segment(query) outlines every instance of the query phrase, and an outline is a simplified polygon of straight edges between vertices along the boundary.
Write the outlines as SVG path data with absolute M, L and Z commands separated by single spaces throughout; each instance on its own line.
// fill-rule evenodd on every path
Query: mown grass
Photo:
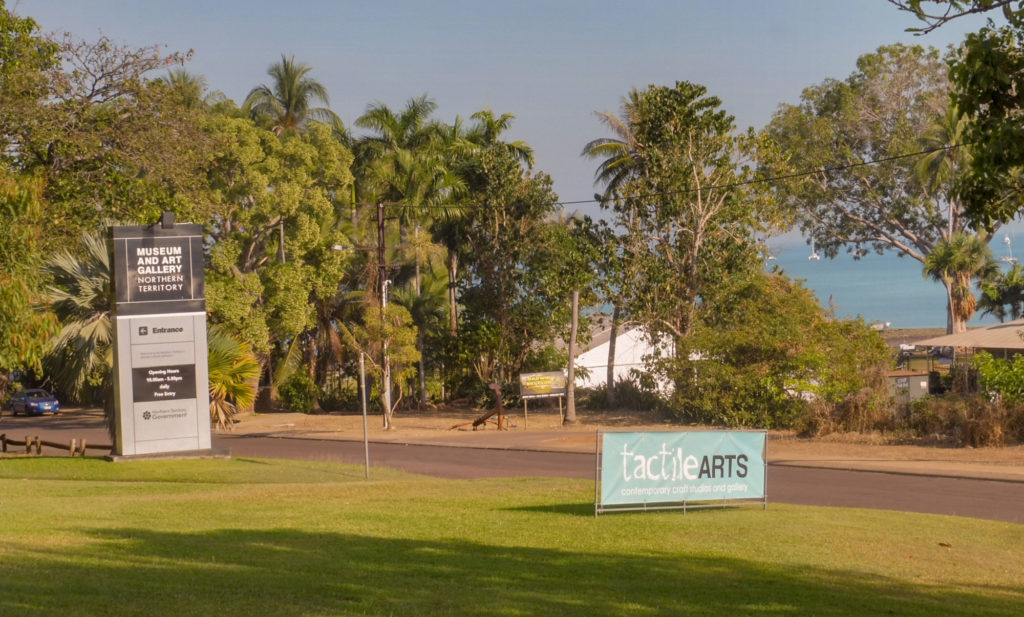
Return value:
M 693 512 L 624 513 L 593 517 L 593 482 L 559 479 L 442 480 L 378 470 L 366 481 L 361 467 L 309 462 L 252 460 L 107 463 L 93 459 L 0 458 L 0 615 L 430 615 L 887 615 L 1019 615 L 1024 613 L 1024 526 L 969 519 L 890 512 L 777 505 Z

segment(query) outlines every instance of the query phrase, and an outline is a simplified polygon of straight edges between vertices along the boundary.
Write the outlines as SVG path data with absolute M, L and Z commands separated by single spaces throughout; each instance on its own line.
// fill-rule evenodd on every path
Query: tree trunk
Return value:
M 619 304 L 615 303 L 613 307 L 613 312 L 609 342 L 606 379 L 606 406 L 610 409 L 614 409 L 617 403 L 615 393 L 615 357 L 617 338 L 617 331 L 619 326 L 620 314 Z
M 278 258 L 278 262 L 282 264 L 286 263 L 285 250 L 285 232 L 284 221 L 283 216 L 279 223 L 279 237 Z
M 958 329 L 958 324 L 954 312 L 952 287 L 955 283 L 951 281 L 943 281 L 947 296 L 947 323 L 946 334 L 952 334 L 963 330 Z
M 416 296 L 419 297 L 421 293 L 421 269 L 419 249 L 419 242 L 420 228 L 418 224 L 414 230 L 414 246 L 416 247 L 414 257 L 414 288 Z
M 579 290 L 573 290 L 572 295 L 572 315 L 568 354 L 569 354 L 568 367 L 567 387 L 566 394 L 567 404 L 564 424 L 574 424 L 577 422 L 575 405 L 575 364 L 576 342 L 578 327 Z
M 427 398 L 426 384 L 425 375 L 424 346 L 422 329 L 418 329 L 417 334 L 417 345 L 420 353 L 419 366 L 420 395 L 419 402 L 419 408 L 422 409 L 425 405 Z
M 448 271 L 449 281 L 448 285 L 449 305 L 449 326 L 451 336 L 457 337 L 457 309 L 456 286 L 456 275 L 458 260 L 458 253 L 453 249 L 449 249 L 448 254 Z

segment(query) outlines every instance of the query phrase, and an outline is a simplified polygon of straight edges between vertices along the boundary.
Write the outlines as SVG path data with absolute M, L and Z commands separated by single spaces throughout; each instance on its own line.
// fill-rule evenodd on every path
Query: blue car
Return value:
M 22 413 L 29 415 L 39 415 L 47 413 L 60 414 L 60 404 L 56 397 L 45 390 L 41 389 L 26 389 L 14 393 L 9 401 L 13 416 Z

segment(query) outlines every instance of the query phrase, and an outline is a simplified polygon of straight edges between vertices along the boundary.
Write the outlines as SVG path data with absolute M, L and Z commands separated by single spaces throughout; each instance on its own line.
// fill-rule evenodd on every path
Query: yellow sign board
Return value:
M 552 372 L 526 373 L 520 375 L 521 397 L 524 399 L 554 397 L 564 396 L 566 392 L 567 381 L 563 372 L 556 371 Z

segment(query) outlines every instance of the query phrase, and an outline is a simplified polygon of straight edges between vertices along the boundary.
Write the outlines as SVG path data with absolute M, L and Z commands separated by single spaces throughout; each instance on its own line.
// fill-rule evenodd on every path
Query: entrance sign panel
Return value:
M 600 489 L 598 509 L 607 506 L 630 506 L 646 507 L 650 504 L 685 504 L 693 502 L 765 499 L 765 433 L 737 431 L 693 431 L 689 432 L 602 432 L 600 467 Z
M 201 225 L 171 223 L 170 228 L 159 225 L 111 228 L 116 304 L 116 361 L 115 379 L 117 395 L 115 454 L 125 456 L 165 453 L 209 451 L 211 444 L 209 409 L 207 350 Z

